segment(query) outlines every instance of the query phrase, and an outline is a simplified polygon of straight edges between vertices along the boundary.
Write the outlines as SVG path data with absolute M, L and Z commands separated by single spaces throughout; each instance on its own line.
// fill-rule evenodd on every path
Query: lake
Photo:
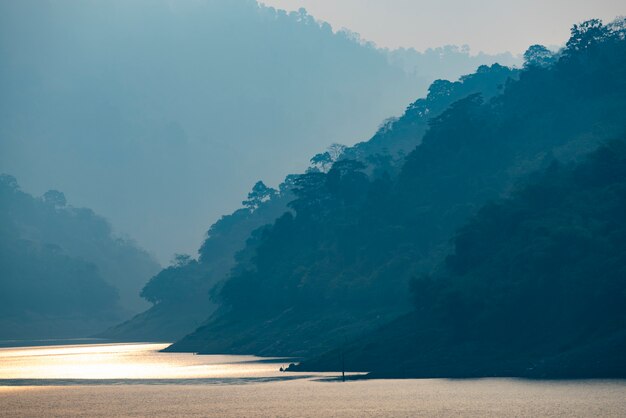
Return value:
M 208 356 L 158 352 L 168 344 L 137 343 L 129 344 L 91 344 L 0 348 L 0 416 L 91 416 L 165 417 L 184 416 L 213 417 L 236 416 L 308 417 L 327 416 L 352 417 L 474 416 L 478 417 L 563 416 L 626 416 L 626 382 L 602 380 L 586 381 L 534 381 L 515 379 L 431 379 L 338 381 L 336 373 L 281 373 L 278 368 L 289 363 L 289 359 L 268 359 L 249 356 Z

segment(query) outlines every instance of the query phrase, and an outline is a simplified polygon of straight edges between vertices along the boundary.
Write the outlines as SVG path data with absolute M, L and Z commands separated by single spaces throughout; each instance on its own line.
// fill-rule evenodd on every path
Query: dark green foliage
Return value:
M 554 54 L 543 45 L 532 45 L 525 51 L 524 56 L 524 67 L 526 68 L 536 66 L 541 67 L 545 67 L 549 66 L 554 63 L 556 59 Z
M 374 137 L 366 142 L 360 143 L 345 151 L 346 158 L 366 159 L 370 156 L 378 154 L 390 156 L 394 158 L 403 156 L 420 144 L 423 136 L 428 128 L 430 119 L 439 115 L 453 103 L 472 94 L 480 93 L 486 100 L 501 93 L 507 80 L 517 78 L 519 71 L 497 64 L 489 66 L 484 65 L 479 67 L 475 73 L 463 76 L 457 81 L 437 80 L 430 85 L 427 97 L 418 99 L 407 108 L 403 116 L 397 119 L 392 118 L 383 123 Z
M 262 203 L 267 201 L 275 197 L 277 193 L 277 190 L 267 187 L 262 181 L 258 181 L 253 187 L 252 191 L 248 195 L 248 200 L 241 202 L 245 207 L 251 210 L 254 210 L 259 207 Z
M 327 173 L 313 172 L 302 175 L 296 179 L 294 193 L 296 197 L 290 204 L 298 216 L 288 213 L 279 218 L 272 227 L 263 231 L 255 244 L 255 254 L 249 265 L 241 274 L 232 276 L 225 284 L 222 290 L 223 301 L 235 311 L 241 310 L 246 311 L 257 309 L 261 312 L 277 312 L 292 305 L 313 307 L 336 306 L 346 303 L 353 307 L 355 303 L 366 307 L 372 300 L 360 300 L 363 296 L 357 289 L 368 286 L 367 277 L 363 276 L 363 283 L 355 285 L 349 278 L 349 273 L 340 272 L 349 263 L 362 264 L 375 254 L 363 253 L 366 248 L 354 247 L 354 241 L 360 239 L 365 244 L 370 232 L 355 215 L 369 199 L 369 192 L 373 185 L 362 171 L 366 165 L 354 160 L 339 160 Z M 367 266 L 362 266 L 363 274 L 367 274 Z M 384 295 L 370 295 L 375 300 Z
M 326 171 L 327 167 L 333 164 L 331 154 L 327 151 L 322 153 L 317 154 L 310 159 L 311 164 L 315 167 L 322 171 Z
M 574 25 L 571 30 L 571 34 L 570 38 L 566 44 L 566 51 L 568 55 L 588 49 L 593 48 L 597 45 L 607 40 L 611 35 L 610 28 L 603 24 L 601 20 L 597 19 L 593 19 Z
M 351 344 L 346 353 L 350 369 L 371 371 L 380 376 L 449 377 L 482 376 L 575 377 L 624 377 L 626 373 L 626 231 L 626 142 L 620 141 L 603 146 L 582 163 L 565 167 L 555 164 L 507 199 L 486 205 L 471 221 L 457 232 L 452 253 L 433 275 L 416 278 L 411 283 L 415 312 Z M 300 366 L 305 369 L 337 368 L 335 352 Z
M 230 277 L 223 290 L 224 301 L 249 309 L 255 306 L 262 310 L 277 310 L 296 301 L 300 305 L 338 304 L 337 294 L 345 295 L 347 303 L 366 306 L 373 301 L 374 305 L 387 304 L 399 298 L 401 307 L 404 303 L 402 282 L 406 280 L 408 267 L 404 261 L 394 260 L 388 264 L 390 252 L 384 248 L 393 244 L 390 239 L 392 231 L 377 231 L 376 226 L 382 222 L 373 219 L 381 216 L 380 210 L 388 210 L 392 184 L 388 174 L 393 174 L 397 163 L 389 154 L 367 153 L 376 149 L 360 145 L 348 150 L 336 144 L 326 152 L 313 157 L 312 162 L 324 171 L 312 171 L 293 178 L 295 199 L 288 205 L 298 214 L 295 218 L 289 214 L 280 219 L 273 228 L 253 244 L 262 246 L 250 250 L 256 253 L 253 263 L 254 267 L 240 266 L 243 274 Z M 484 89 L 486 95 L 496 94 L 497 86 L 516 73 L 506 68 L 494 64 L 493 68 L 481 67 L 477 75 L 464 77 L 459 83 L 439 82 L 433 85 L 428 99 L 415 102 L 400 120 L 390 123 L 399 130 L 384 141 L 398 152 L 395 139 L 404 136 L 403 142 L 418 143 L 430 112 L 436 113 L 439 109 L 469 91 Z M 371 276 L 384 276 L 389 280 L 399 280 L 395 288 L 390 284 L 383 293 L 370 289 Z M 361 281 L 356 287 L 375 292 L 366 299 L 355 289 L 350 277 L 354 274 L 363 274 Z M 346 262 L 360 264 L 358 270 L 342 272 Z M 262 260 L 269 270 L 263 271 L 256 263 Z M 357 155 L 371 165 L 349 158 Z M 269 282 L 258 277 L 271 278 L 282 283 Z M 364 173 L 372 170 L 373 181 Z M 370 270 L 376 264 L 383 265 L 374 271 Z M 352 247 L 355 241 L 361 244 L 357 247 Z M 280 273 L 274 269 L 280 265 Z M 333 277 L 331 285 L 326 281 Z M 334 162 L 328 171 L 327 165 Z M 311 277 L 307 280 L 298 276 Z
M 481 301 L 481 307 L 463 318 L 472 332 L 485 338 L 493 337 L 510 342 L 544 338 L 548 341 L 587 339 L 626 328 L 626 148 L 625 142 L 615 142 L 597 151 L 584 163 L 572 168 L 550 167 L 546 174 L 505 201 L 485 206 L 471 223 L 460 229 L 455 240 L 455 253 L 447 258 L 441 280 L 446 283 L 443 293 L 452 291 L 463 296 L 463 303 L 471 303 L 468 298 Z M 444 308 L 432 308 L 441 311 L 444 316 L 455 316 Z M 441 293 L 429 301 L 436 305 Z
M 331 212 L 342 209 L 344 221 L 336 220 L 340 227 L 336 233 L 365 230 L 352 223 L 350 211 L 367 204 L 370 208 L 366 222 L 370 222 L 390 194 L 392 177 L 396 177 L 404 160 L 404 150 L 411 149 L 420 142 L 430 116 L 442 111 L 446 106 L 470 92 L 481 91 L 488 97 L 494 95 L 508 78 L 517 76 L 515 71 L 499 65 L 480 67 L 477 74 L 466 76 L 454 83 L 441 81 L 434 84 L 427 99 L 421 99 L 409 107 L 402 118 L 387 121 L 387 130 L 382 128 L 370 141 L 350 148 L 334 143 L 325 151 L 311 158 L 312 167 L 305 175 L 287 175 L 277 192 L 258 182 L 243 203 L 245 207 L 221 219 L 210 228 L 208 236 L 199 251 L 200 257 L 198 266 L 191 269 L 170 269 L 154 277 L 146 287 L 144 294 L 152 301 L 159 301 L 155 307 L 137 318 L 138 322 L 125 323 L 125 330 L 117 329 L 114 336 L 134 339 L 140 329 L 160 330 L 164 328 L 148 325 L 151 321 L 150 312 L 159 311 L 153 321 L 163 323 L 177 323 L 176 329 L 187 329 L 190 325 L 204 319 L 216 307 L 206 291 L 218 283 L 211 293 L 223 295 L 221 299 L 228 300 L 230 288 L 234 291 L 232 301 L 246 307 L 272 306 L 274 298 L 287 301 L 293 296 L 283 290 L 277 290 L 255 283 L 249 264 L 256 257 L 257 247 L 265 238 L 263 225 L 270 224 L 291 208 L 303 218 L 323 220 Z M 294 245 L 293 250 L 306 246 L 305 241 L 316 236 L 316 225 L 300 223 L 304 228 L 298 232 L 299 238 L 285 241 L 286 246 Z M 190 315 L 183 314 L 180 303 L 166 304 L 171 291 L 172 299 L 184 294 L 195 294 L 184 307 L 194 306 L 194 320 L 189 322 Z M 311 242 L 309 254 L 300 253 L 295 257 L 293 265 L 299 262 L 308 263 L 315 261 L 315 244 Z M 287 226 L 293 219 L 293 213 L 281 217 L 280 224 L 290 233 L 296 233 Z M 388 268 L 388 275 L 397 274 L 402 263 L 394 262 Z M 238 252 L 238 262 L 223 289 L 220 283 L 228 278 Z M 369 173 L 375 179 L 370 185 L 365 173 Z M 265 289 L 262 298 L 254 293 L 261 288 Z M 394 290 L 396 296 L 404 292 L 401 286 Z M 443 84 L 447 85 L 445 94 L 437 86 Z M 278 249 L 274 253 L 276 257 L 284 258 Z M 348 161 L 340 163 L 332 170 L 334 164 L 343 159 Z M 344 248 L 350 241 L 343 238 Z M 248 290 L 239 293 L 239 286 Z M 388 233 L 382 240 L 390 240 Z M 185 319 L 175 322 L 182 315 Z
M 413 286 L 438 295 L 438 285 L 425 277 L 443 258 L 449 246 L 449 237 L 487 202 L 505 196 L 525 176 L 548 167 L 556 159 L 565 162 L 575 160 L 595 148 L 603 141 L 624 133 L 626 126 L 623 110 L 626 106 L 626 44 L 620 31 L 607 29 L 601 38 L 594 36 L 588 41 L 577 41 L 561 53 L 553 65 L 528 65 L 519 75 L 519 80 L 506 79 L 511 72 L 500 67 L 484 68 L 464 80 L 489 79 L 487 95 L 472 91 L 438 111 L 431 111 L 431 105 L 464 90 L 465 83 L 436 82 L 431 88 L 428 98 L 411 106 L 400 120 L 393 122 L 368 144 L 346 150 L 328 172 L 314 171 L 296 178 L 296 199 L 290 205 L 296 213 L 284 216 L 249 243 L 246 260 L 239 263 L 218 294 L 222 307 L 202 329 L 175 345 L 174 349 L 219 352 L 219 345 L 202 342 L 214 339 L 212 334 L 234 332 L 234 340 L 250 338 L 249 330 L 264 325 L 265 332 L 277 340 L 276 351 L 284 355 L 288 348 L 302 352 L 308 350 L 297 341 L 309 341 L 310 353 L 319 348 L 306 333 L 318 316 L 326 316 L 334 311 L 369 312 L 409 309 L 408 286 L 410 277 L 424 277 Z M 408 156 L 397 177 L 381 175 L 377 177 L 354 161 L 368 161 L 357 153 L 387 136 L 390 144 L 399 144 L 396 139 L 402 129 L 416 133 L 426 120 L 430 123 L 422 141 Z M 458 289 L 442 294 L 440 304 L 448 314 L 440 319 L 463 338 L 473 331 L 469 324 L 488 302 Z M 289 330 L 264 324 L 284 323 L 286 317 L 299 319 Z M 504 74 L 504 87 L 500 96 L 491 82 Z M 584 243 L 573 240 L 579 246 L 565 249 L 581 251 Z M 472 236 L 466 239 L 470 248 L 478 237 Z M 465 268 L 459 257 L 458 269 Z M 248 332 L 240 324 L 248 322 Z

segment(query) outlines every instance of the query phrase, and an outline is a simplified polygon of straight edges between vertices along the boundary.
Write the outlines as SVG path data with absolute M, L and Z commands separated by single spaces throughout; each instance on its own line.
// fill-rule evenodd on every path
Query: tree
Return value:
M 626 39 L 626 17 L 622 16 L 617 18 L 613 21 L 607 25 L 609 30 L 614 37 L 618 40 L 622 41 Z
M 443 80 L 439 79 L 434 81 L 429 87 L 428 92 L 428 100 L 436 100 L 443 97 L 449 96 L 452 92 L 453 87 L 456 84 L 447 80 Z
M 574 25 L 571 30 L 571 36 L 566 45 L 567 51 L 572 52 L 586 49 L 606 38 L 609 34 L 608 28 L 604 25 L 600 19 L 591 19 L 579 24 Z
M 346 146 L 338 143 L 334 143 L 329 146 L 325 152 L 316 154 L 310 161 L 313 165 L 313 172 L 316 169 L 322 172 L 327 172 L 330 167 L 336 162 L 340 159 L 345 152 L 347 148 Z
M 327 150 L 327 152 L 319 153 L 314 156 L 310 160 L 314 167 L 319 169 L 321 171 L 327 171 L 327 168 L 332 165 L 333 161 L 331 155 Z
M 554 56 L 551 51 L 542 45 L 536 44 L 529 47 L 524 54 L 524 68 L 537 67 L 546 67 L 552 64 L 555 60 Z
M 251 192 L 247 195 L 248 199 L 242 202 L 244 206 L 252 211 L 256 209 L 264 202 L 276 196 L 277 192 L 275 189 L 266 186 L 262 181 L 258 181 L 253 187 Z
M 385 172 L 389 175 L 394 174 L 396 169 L 395 162 L 393 158 L 385 149 L 383 153 L 377 153 L 366 156 L 366 160 L 373 168 L 373 177 L 376 178 L 383 176 Z
M 319 172 L 310 172 L 299 176 L 294 179 L 294 185 L 293 192 L 296 196 L 296 199 L 290 202 L 288 206 L 294 209 L 299 214 L 307 213 L 311 209 L 319 207 L 328 196 L 328 190 L 326 184 L 326 174 Z
M 281 195 L 292 192 L 295 187 L 296 189 L 296 183 L 299 176 L 298 174 L 290 174 L 286 176 L 284 180 L 279 186 L 280 191 Z
M 348 148 L 344 145 L 336 143 L 333 143 L 328 147 L 327 152 L 330 154 L 332 162 L 337 162 L 342 155 L 346 150 Z
M 336 162 L 328 173 L 326 182 L 328 190 L 335 196 L 345 200 L 352 201 L 365 196 L 365 191 L 369 183 L 367 175 L 362 172 L 366 167 L 365 164 L 359 161 L 350 159 L 345 159 Z
M 332 173 L 337 173 L 340 177 L 359 171 L 363 170 L 366 168 L 365 164 L 359 161 L 351 159 L 347 159 L 336 162 L 331 169 Z

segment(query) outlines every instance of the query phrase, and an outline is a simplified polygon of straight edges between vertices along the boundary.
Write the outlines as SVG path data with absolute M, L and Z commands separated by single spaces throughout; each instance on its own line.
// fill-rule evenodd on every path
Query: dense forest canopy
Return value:
M 485 205 L 471 220 L 457 231 L 450 254 L 431 274 L 416 277 L 411 283 L 415 312 L 351 343 L 344 351 L 350 369 L 371 371 L 380 376 L 455 377 L 481 376 L 578 377 L 623 377 L 626 373 L 626 213 L 626 142 L 622 140 L 608 143 L 579 164 L 552 164 L 543 172 L 535 175 L 508 198 Z M 300 369 L 337 369 L 340 353 L 336 351 L 300 365 Z
M 525 177 L 558 161 L 575 161 L 605 141 L 624 135 L 626 124 L 623 112 L 626 102 L 626 60 L 623 22 L 619 20 L 607 25 L 595 20 L 574 26 L 569 44 L 556 55 L 537 45 L 528 50 L 523 71 L 501 81 L 500 94 L 471 92 L 429 118 L 427 131 L 396 174 L 377 174 L 349 148 L 327 171 L 317 168 L 295 178 L 294 199 L 289 206 L 291 210 L 248 242 L 247 256 L 237 264 L 216 295 L 221 306 L 203 327 L 173 346 L 173 350 L 250 352 L 281 355 L 314 353 L 344 336 L 355 335 L 378 323 L 371 318 L 385 317 L 397 310 L 410 310 L 410 300 L 406 295 L 410 280 L 436 269 L 450 249 L 449 237 L 487 202 L 507 195 Z M 421 116 L 415 105 L 403 118 L 380 129 L 381 136 Z M 431 88 L 431 99 L 457 88 L 453 83 L 437 82 Z M 334 326 L 324 321 L 335 317 Z M 478 71 L 498 74 L 494 69 Z
M 209 288 L 215 297 L 235 264 L 236 257 L 240 261 L 237 265 L 245 269 L 244 261 L 253 256 L 255 251 L 254 243 L 263 236 L 262 227 L 273 222 L 282 215 L 298 206 L 297 192 L 307 193 L 306 184 L 309 178 L 325 178 L 314 173 L 325 173 L 339 160 L 359 160 L 368 174 L 384 183 L 388 176 L 396 177 L 403 162 L 405 154 L 419 144 L 428 126 L 428 119 L 442 112 L 455 101 L 470 94 L 481 92 L 485 97 L 492 97 L 501 91 L 506 80 L 517 76 L 517 71 L 495 64 L 489 67 L 482 66 L 473 74 L 466 75 L 454 82 L 439 80 L 432 84 L 427 97 L 416 101 L 408 107 L 402 117 L 387 121 L 370 140 L 351 147 L 339 144 L 332 144 L 324 151 L 313 156 L 310 161 L 309 175 L 303 176 L 294 174 L 288 175 L 277 190 L 266 186 L 263 182 L 257 182 L 240 208 L 229 215 L 223 217 L 208 230 L 206 239 L 199 250 L 199 260 L 188 265 L 176 265 L 165 270 L 150 281 L 143 292 L 143 297 L 156 304 L 153 308 L 122 326 L 103 335 L 108 337 L 138 339 L 138 335 L 165 340 L 172 335 L 179 337 L 195 329 L 214 309 L 216 305 L 209 296 Z M 177 325 L 167 328 L 164 323 Z M 251 242 L 244 251 L 248 238 Z M 355 191 L 355 197 L 361 191 Z

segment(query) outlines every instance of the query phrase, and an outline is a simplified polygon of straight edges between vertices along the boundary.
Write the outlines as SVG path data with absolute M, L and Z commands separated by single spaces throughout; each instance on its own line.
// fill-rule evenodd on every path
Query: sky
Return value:
M 452 44 L 457 45 L 468 44 L 475 53 L 480 51 L 491 53 L 507 51 L 517 54 L 523 53 L 529 45 L 539 43 L 548 46 L 558 46 L 566 41 L 572 24 L 592 18 L 601 18 L 607 22 L 620 15 L 626 15 L 626 0 L 406 0 L 260 0 L 266 5 L 289 10 L 296 10 L 303 7 L 312 15 L 331 24 L 334 29 L 347 28 L 360 34 L 363 39 L 375 42 L 378 46 L 391 48 L 412 47 L 420 51 L 430 47 Z

